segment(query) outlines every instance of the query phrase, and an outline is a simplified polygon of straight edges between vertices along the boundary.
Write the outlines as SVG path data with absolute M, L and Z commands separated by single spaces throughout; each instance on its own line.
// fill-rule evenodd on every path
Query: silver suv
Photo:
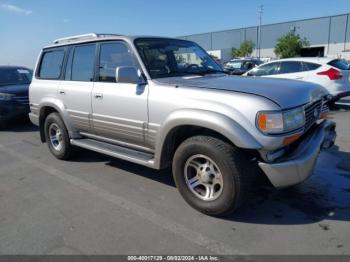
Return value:
M 177 187 L 184 198 L 191 206 L 208 215 L 222 215 L 235 210 L 244 202 L 256 176 L 264 174 L 277 189 L 299 184 L 312 174 L 320 149 L 332 146 L 336 136 L 334 123 L 325 119 L 324 97 L 328 92 L 316 85 L 293 80 L 240 78 L 226 75 L 218 64 L 196 43 L 184 40 L 154 37 L 131 37 L 101 34 L 88 34 L 56 40 L 53 45 L 44 48 L 41 52 L 30 88 L 30 120 L 40 127 L 41 140 L 47 143 L 52 154 L 59 159 L 69 159 L 74 146 L 91 150 L 156 169 L 162 169 L 171 166 Z

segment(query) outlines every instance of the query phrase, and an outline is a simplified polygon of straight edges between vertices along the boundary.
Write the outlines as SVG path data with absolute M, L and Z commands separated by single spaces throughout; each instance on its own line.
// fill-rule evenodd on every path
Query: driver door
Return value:
M 136 67 L 136 63 L 133 55 L 127 43 L 119 40 L 114 42 L 107 42 L 99 44 L 98 76 L 94 85 L 92 93 L 92 116 L 93 128 L 96 135 L 121 142 L 140 146 L 145 144 L 145 139 L 147 130 L 148 116 L 147 102 L 148 90 L 148 85 L 142 85 L 116 82 L 116 68 L 120 66 L 131 66 Z

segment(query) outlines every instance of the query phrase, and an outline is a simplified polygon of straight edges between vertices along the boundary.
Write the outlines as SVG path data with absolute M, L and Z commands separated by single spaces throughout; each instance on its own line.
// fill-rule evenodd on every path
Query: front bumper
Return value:
M 333 145 L 336 137 L 335 129 L 336 125 L 334 122 L 326 120 L 303 139 L 295 150 L 286 157 L 278 162 L 272 163 L 259 162 L 258 164 L 275 188 L 282 188 L 298 184 L 302 182 L 312 175 L 319 153 L 322 148 L 328 148 Z

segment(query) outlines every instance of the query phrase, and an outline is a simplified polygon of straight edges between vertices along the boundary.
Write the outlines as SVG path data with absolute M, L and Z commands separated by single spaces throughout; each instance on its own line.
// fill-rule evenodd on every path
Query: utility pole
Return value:
M 262 5 L 260 5 L 258 9 L 259 26 L 258 29 L 258 47 L 257 45 L 258 51 L 258 58 L 262 57 L 261 56 L 261 38 L 262 40 L 261 34 L 262 30 L 261 32 L 262 21 L 262 17 L 264 10 L 264 6 Z

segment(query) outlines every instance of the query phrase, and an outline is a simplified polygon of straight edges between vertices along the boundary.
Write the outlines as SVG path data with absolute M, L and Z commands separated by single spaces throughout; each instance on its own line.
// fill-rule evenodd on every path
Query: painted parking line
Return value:
M 0 150 L 23 162 L 41 170 L 53 176 L 91 193 L 132 213 L 160 227 L 197 245 L 205 248 L 216 254 L 227 255 L 232 255 L 243 254 L 231 246 L 227 245 L 193 230 L 185 226 L 160 215 L 152 211 L 134 203 L 124 198 L 111 193 L 84 180 L 73 176 L 54 167 L 42 163 L 12 149 L 7 146 L 0 144 Z

